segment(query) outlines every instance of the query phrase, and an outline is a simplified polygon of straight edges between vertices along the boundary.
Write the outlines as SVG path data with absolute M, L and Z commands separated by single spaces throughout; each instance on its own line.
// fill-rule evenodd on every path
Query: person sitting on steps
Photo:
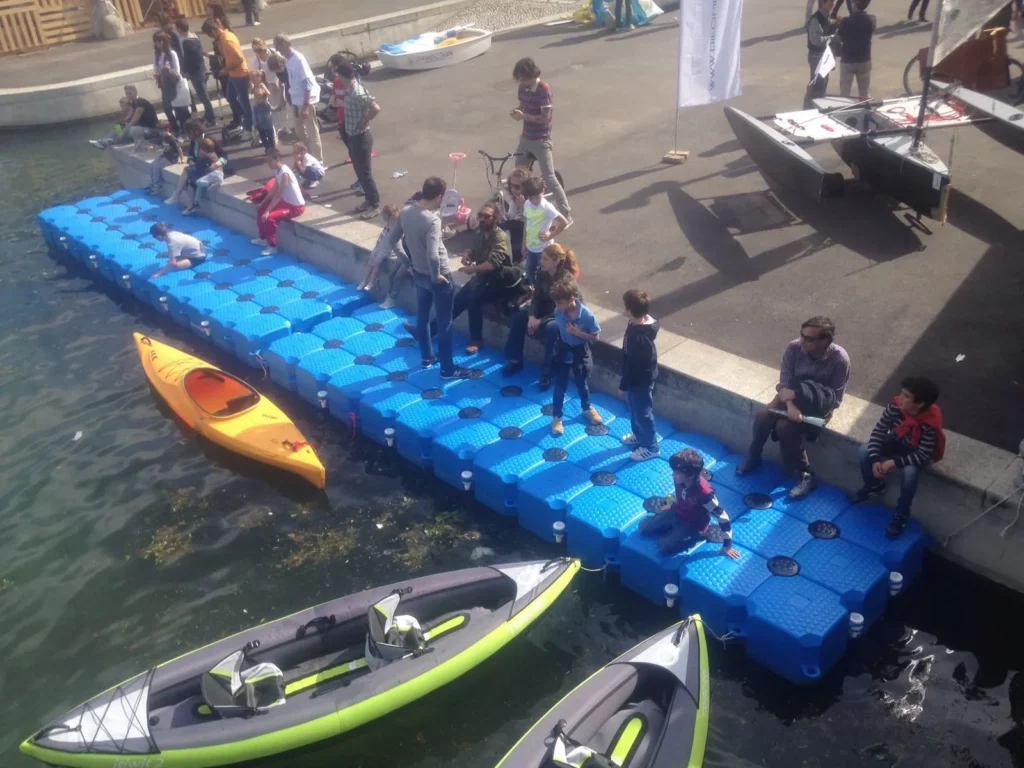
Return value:
M 790 342 L 783 356 L 776 396 L 755 416 L 752 440 L 745 457 L 735 469 L 737 475 L 747 475 L 760 465 L 763 448 L 769 437 L 774 435 L 780 444 L 784 471 L 789 475 L 799 480 L 789 493 L 791 499 L 803 499 L 817 486 L 805 448 L 804 439 L 815 440 L 821 430 L 802 423 L 803 415 L 821 417 L 827 420 L 841 403 L 850 376 L 850 358 L 845 349 L 834 343 L 835 326 L 831 319 L 816 315 L 802 324 L 799 338 Z
M 919 473 L 929 465 L 942 459 L 945 447 L 942 411 L 936 403 L 940 388 L 930 379 L 911 377 L 901 381 L 901 390 L 886 407 L 881 417 L 873 429 L 868 442 L 859 448 L 859 461 L 864 485 L 852 499 L 858 504 L 884 494 L 886 477 L 894 468 L 900 471 L 900 493 L 896 508 L 886 529 L 887 538 L 898 538 L 906 529 L 910 516 L 910 509 L 917 487 Z

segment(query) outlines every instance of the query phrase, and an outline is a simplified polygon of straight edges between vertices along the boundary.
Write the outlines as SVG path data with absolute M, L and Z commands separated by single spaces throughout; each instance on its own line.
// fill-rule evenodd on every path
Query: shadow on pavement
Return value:
M 1015 453 L 1024 433 L 1024 410 L 1019 405 L 1024 399 L 1024 346 L 1019 337 L 1024 325 L 1024 263 L 1019 256 L 1024 250 L 1024 235 L 1018 232 L 1011 240 L 992 245 L 899 364 L 870 399 L 882 406 L 899 390 L 899 383 L 905 376 L 926 376 L 936 381 L 942 391 L 940 399 L 946 428 Z M 908 276 L 908 287 L 914 281 L 923 287 L 927 276 Z M 966 356 L 962 363 L 955 360 L 960 353 Z
M 776 42 L 803 35 L 806 33 L 806 28 L 802 26 L 784 32 L 746 39 L 741 42 L 741 48 L 751 47 L 766 42 Z

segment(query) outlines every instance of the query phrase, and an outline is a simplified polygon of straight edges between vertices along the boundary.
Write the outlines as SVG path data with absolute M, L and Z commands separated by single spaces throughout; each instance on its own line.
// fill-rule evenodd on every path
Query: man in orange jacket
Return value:
M 249 95 L 249 69 L 238 38 L 234 33 L 224 28 L 219 19 L 209 18 L 203 22 L 202 31 L 213 40 L 218 42 L 221 54 L 224 59 L 228 74 L 228 84 L 226 96 L 232 111 L 232 119 L 227 128 L 230 138 L 240 137 L 244 142 L 252 139 L 253 118 Z

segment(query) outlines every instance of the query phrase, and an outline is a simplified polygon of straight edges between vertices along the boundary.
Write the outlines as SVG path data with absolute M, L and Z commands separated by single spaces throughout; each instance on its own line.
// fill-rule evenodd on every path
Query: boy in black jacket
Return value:
M 656 457 L 660 451 L 657 439 L 653 411 L 653 394 L 658 370 L 655 340 L 660 326 L 657 320 L 648 314 L 649 302 L 647 293 L 634 289 L 624 292 L 623 300 L 629 319 L 623 342 L 623 367 L 619 388 L 627 402 L 630 412 L 632 432 L 623 437 L 623 443 L 634 447 L 630 458 L 635 461 L 642 461 Z

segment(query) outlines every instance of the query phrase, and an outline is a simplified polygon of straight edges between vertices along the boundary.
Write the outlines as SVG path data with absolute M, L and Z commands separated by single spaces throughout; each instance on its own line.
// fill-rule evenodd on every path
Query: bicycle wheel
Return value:
M 1008 78 L 1008 82 L 1011 88 L 1010 95 L 1010 103 L 1015 106 L 1024 101 L 1024 65 L 1020 62 L 1014 59 L 1007 59 Z
M 920 95 L 923 89 L 923 73 L 920 61 L 919 55 L 915 54 L 907 64 L 904 70 L 903 77 L 903 83 L 906 95 Z

